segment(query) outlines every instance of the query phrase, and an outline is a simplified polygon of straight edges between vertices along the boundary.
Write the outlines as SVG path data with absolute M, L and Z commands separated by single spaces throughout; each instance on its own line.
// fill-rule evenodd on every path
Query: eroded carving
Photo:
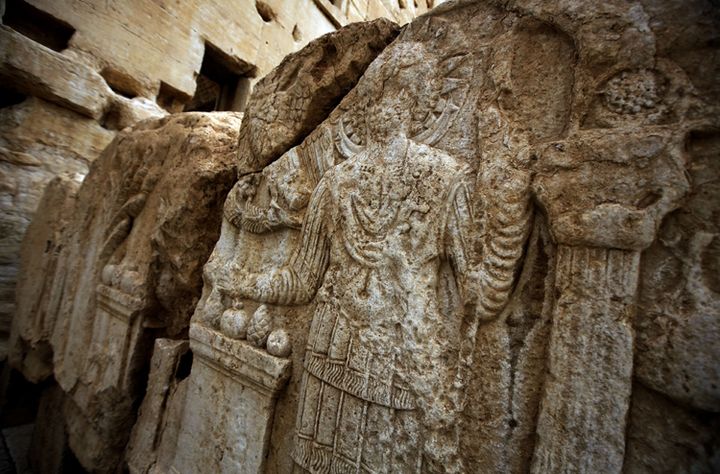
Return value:
M 354 69 L 351 53 L 336 51 L 346 90 L 331 85 L 335 41 L 318 41 L 316 55 L 301 50 L 260 85 L 246 117 L 235 185 L 224 205 L 221 236 L 204 270 L 204 288 L 187 335 L 195 362 L 188 377 L 171 383 L 185 400 L 167 396 L 175 427 L 147 420 L 144 426 L 160 437 L 156 472 L 611 472 L 654 470 L 651 446 L 669 450 L 661 458 L 679 457 L 667 466 L 713 466 L 710 454 L 694 465 L 674 440 L 673 426 L 691 426 L 679 439 L 699 457 L 700 447 L 717 445 L 717 314 L 718 303 L 716 198 L 717 127 L 712 90 L 696 91 L 680 65 L 674 38 L 667 8 L 649 2 L 613 2 L 590 8 L 575 2 L 449 2 L 411 24 L 373 62 L 360 44 L 362 72 Z M 132 191 L 117 198 L 94 241 L 104 258 L 90 292 L 97 298 L 94 339 L 81 380 L 122 386 L 114 376 L 128 371 L 109 354 L 132 346 L 138 326 L 156 328 L 165 316 L 137 303 L 149 288 L 161 294 L 173 272 L 157 279 L 139 278 L 132 259 L 146 214 L 166 201 L 145 190 L 141 173 Z M 178 233 L 174 226 L 153 239 L 153 252 Z M 396 30 L 369 24 L 368 31 L 383 31 L 382 48 Z M 92 400 L 79 384 L 76 405 Z M 652 411 L 656 406 L 669 413 L 667 420 Z
M 500 151 L 509 131 L 499 112 L 490 113 L 496 127 L 487 130 L 488 161 L 477 181 L 483 189 L 483 218 L 476 221 L 471 189 L 476 185 L 468 167 L 445 153 L 416 141 L 419 137 L 431 141 L 447 124 L 447 108 L 423 122 L 431 132 L 410 138 L 415 108 L 409 95 L 402 93 L 369 107 L 365 146 L 354 148 L 348 160 L 327 171 L 319 182 L 307 207 L 298 247 L 284 266 L 261 273 L 247 273 L 219 291 L 231 299 L 244 299 L 275 305 L 315 304 L 305 356 L 293 457 L 299 466 L 312 472 L 358 470 L 382 471 L 389 463 L 402 472 L 464 472 L 458 449 L 458 418 L 464 406 L 465 366 L 471 364 L 478 322 L 496 317 L 508 302 L 530 227 L 529 174 L 506 167 L 505 159 L 522 160 L 522 146 Z M 413 66 L 423 47 L 409 42 L 390 56 L 385 78 L 386 87 L 398 87 L 406 78 L 396 71 Z M 449 263 L 460 302 L 448 312 L 437 303 L 443 261 Z M 464 318 L 470 322 L 465 336 L 458 330 Z M 484 231 L 478 237 L 476 228 L 482 220 Z M 355 146 L 344 144 L 341 133 L 338 148 Z M 485 258 L 480 263 L 478 247 Z

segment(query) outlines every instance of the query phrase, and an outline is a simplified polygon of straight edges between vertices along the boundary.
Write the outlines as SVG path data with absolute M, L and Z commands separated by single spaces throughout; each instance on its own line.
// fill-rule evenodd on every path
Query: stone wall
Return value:
M 402 24 L 427 10 L 429 1 L 363 0 L 274 0 L 150 2 L 139 0 L 116 2 L 89 2 L 77 0 L 1 0 L 0 9 L 3 19 L 0 28 L 0 178 L 0 327 L 1 355 L 15 306 L 14 295 L 21 240 L 47 182 L 62 173 L 80 182 L 89 166 L 118 131 L 143 119 L 183 110 L 196 93 L 196 77 L 203 72 L 204 59 L 210 58 L 230 75 L 233 100 L 219 105 L 221 109 L 241 111 L 252 84 L 271 70 L 286 55 L 303 47 L 311 40 L 348 23 L 384 17 Z
M 384 19 L 347 26 L 318 39 L 290 55 L 255 84 L 243 116 L 233 112 L 182 113 L 143 122 L 118 133 L 79 186 L 59 178 L 48 187 L 23 245 L 17 316 L 13 321 L 9 362 L 29 380 L 56 380 L 43 396 L 31 451 L 54 453 L 39 469 L 53 473 L 67 449 L 91 472 L 174 473 L 208 472 L 275 473 L 381 472 L 422 473 L 707 473 L 720 471 L 720 332 L 718 172 L 720 94 L 717 87 L 720 16 L 712 1 L 619 1 L 455 0 L 401 27 Z

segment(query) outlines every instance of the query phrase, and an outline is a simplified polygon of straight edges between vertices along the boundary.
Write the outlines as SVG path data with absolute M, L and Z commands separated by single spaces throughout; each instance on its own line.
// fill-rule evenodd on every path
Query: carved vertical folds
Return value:
M 633 336 L 631 323 L 638 280 L 640 251 L 560 245 L 557 254 L 557 275 L 555 287 L 559 295 L 554 312 L 548 364 L 549 371 L 537 429 L 538 441 L 532 467 L 534 473 L 564 472 L 587 473 L 621 471 L 624 454 L 625 423 L 631 391 Z

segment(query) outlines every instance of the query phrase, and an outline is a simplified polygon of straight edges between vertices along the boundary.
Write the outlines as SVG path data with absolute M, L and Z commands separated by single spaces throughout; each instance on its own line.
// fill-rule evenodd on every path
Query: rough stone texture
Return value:
M 252 83 L 275 67 L 287 54 L 300 49 L 314 39 L 348 23 L 385 17 L 403 24 L 428 9 L 426 0 L 400 4 L 386 0 L 352 0 L 331 3 L 327 0 L 251 0 L 235 6 L 221 1 L 191 1 L 158 3 L 134 0 L 120 4 L 79 0 L 10 0 L 0 3 L 3 18 L 0 27 L 0 77 L 3 108 L 0 112 L 0 169 L 3 179 L 0 204 L 0 325 L 0 358 L 6 357 L 5 343 L 14 311 L 14 290 L 19 258 L 19 244 L 38 203 L 44 186 L 54 177 L 66 173 L 82 178 L 90 165 L 117 132 L 142 120 L 184 110 L 196 91 L 198 74 L 203 70 L 204 57 L 215 54 L 223 67 L 239 77 L 234 101 L 224 108 L 242 112 Z M 58 37 L 58 30 L 67 30 L 67 37 Z
M 720 420 L 717 414 L 688 409 L 645 387 L 637 382 L 634 387 L 629 422 L 633 428 L 628 433 L 624 473 L 712 473 L 720 470 L 720 448 L 717 433 Z
M 695 133 L 690 136 L 686 145 L 689 157 L 688 174 L 693 185 L 692 190 L 680 208 L 668 216 L 659 231 L 659 239 L 645 252 L 635 328 L 638 332 L 635 373 L 642 384 L 692 408 L 716 413 L 720 412 L 720 347 L 717 343 L 720 333 L 720 288 L 717 275 L 720 268 L 720 164 L 717 159 L 720 154 L 720 136 L 709 133 Z
M 159 472 L 263 472 L 267 454 L 267 444 L 272 426 L 273 406 L 278 392 L 285 384 L 290 374 L 290 360 L 272 356 L 244 341 L 232 340 L 211 329 L 192 325 L 190 332 L 191 346 L 195 361 L 185 394 L 185 404 L 172 460 L 169 465 L 159 465 Z
M 21 258 L 22 266 L 16 292 L 18 305 L 11 332 L 12 338 L 9 342 L 9 363 L 20 370 L 28 381 L 37 383 L 51 376 L 53 372 L 52 359 L 52 349 L 49 344 L 62 294 L 54 293 L 52 298 L 49 289 L 54 284 L 62 284 L 62 271 L 57 265 L 60 254 L 69 243 L 67 229 L 72 217 L 79 183 L 67 177 L 59 177 L 52 180 L 48 185 L 38 207 L 37 216 L 29 225 L 21 250 Z
M 0 187 L 0 225 L 3 230 L 0 235 L 0 339 L 5 343 L 15 309 L 15 283 L 17 276 L 21 240 L 42 195 L 45 184 L 55 176 L 66 175 L 79 183 L 87 171 L 87 167 L 112 139 L 113 133 L 103 128 L 93 120 L 40 99 L 30 98 L 21 103 L 0 110 L 0 174 L 2 183 Z
M 47 48 L 38 48 L 34 42 L 6 26 L 0 26 L 0 78 L 7 83 L 14 84 L 24 94 L 37 96 L 56 103 L 69 109 L 97 120 L 101 118 L 109 102 L 112 92 L 100 75 L 91 69 Z
M 706 48 L 718 30 L 718 16 L 697 3 L 695 12 L 706 12 L 697 31 L 690 27 L 703 13 L 671 18 L 675 6 L 640 3 L 452 2 L 415 21 L 372 64 L 330 115 L 298 144 L 284 140 L 282 155 L 257 173 L 241 175 L 225 204 L 222 234 L 205 269 L 205 289 L 194 314 L 194 325 L 263 348 L 270 330 L 288 330 L 292 347 L 292 378 L 263 415 L 273 418 L 273 429 L 262 449 L 268 449 L 267 472 L 670 472 L 712 471 L 716 462 L 717 435 L 712 424 L 697 424 L 717 411 L 716 160 L 717 101 L 710 83 L 693 80 L 701 65 L 687 60 L 667 36 L 698 34 L 707 38 L 684 42 L 688 49 Z M 209 437 L 182 430 L 179 436 L 191 438 L 175 455 L 186 456 L 188 445 L 213 449 L 247 434 L 222 432 Z M 239 167 L 266 162 L 261 147 L 241 146 Z M 256 392 L 216 380 L 224 400 L 243 394 L 254 405 Z M 666 449 L 684 461 L 666 463 L 651 450 Z M 191 371 L 190 385 L 207 381 L 207 370 Z M 247 385 L 245 378 L 229 373 L 215 376 Z M 206 403 L 197 397 L 186 404 L 186 411 Z
M 371 61 L 395 38 L 399 29 L 395 24 L 385 19 L 380 19 L 370 23 L 351 25 L 335 33 L 323 36 L 304 49 L 285 58 L 280 65 L 257 83 L 246 110 L 247 118 L 240 127 L 239 162 L 252 168 L 247 171 L 258 171 L 276 159 L 289 148 L 298 143 L 322 121 L 342 98 L 356 83 Z
M 134 421 L 134 404 L 141 398 L 154 336 L 180 337 L 187 332 L 188 321 L 200 291 L 202 266 L 218 236 L 221 205 L 236 173 L 235 160 L 241 113 L 187 113 L 144 123 L 120 133 L 93 165 L 68 213 L 68 222 L 59 240 L 64 244 L 54 264 L 58 270 L 46 281 L 39 301 L 58 301 L 41 316 L 46 333 L 33 335 L 32 343 L 48 347 L 41 365 L 52 368 L 59 385 L 68 395 L 63 417 L 72 450 L 85 468 L 102 471 L 115 470 Z M 35 367 L 33 347 L 14 335 L 13 364 L 22 371 Z M 37 259 L 22 267 L 29 277 L 37 275 L 47 260 Z M 19 293 L 21 308 L 34 304 L 35 293 Z M 17 324 L 18 329 L 28 325 L 27 321 Z M 50 337 L 43 337 L 51 329 Z
M 131 79 L 138 95 L 149 97 L 157 93 L 161 80 L 182 93 L 191 96 L 196 88 L 193 73 L 200 69 L 205 42 L 209 42 L 238 62 L 255 66 L 261 76 L 266 74 L 289 53 L 300 49 L 313 39 L 349 23 L 385 17 L 403 24 L 427 10 L 426 1 L 408 2 L 404 12 L 395 2 L 380 0 L 352 0 L 341 3 L 354 5 L 337 13 L 337 25 L 325 15 L 314 0 L 269 0 L 232 5 L 219 1 L 158 4 L 135 0 L 125 3 L 122 8 L 109 4 L 86 4 L 79 0 L 32 0 L 32 4 L 73 26 L 78 30 L 69 45 L 73 56 L 98 68 L 108 67 Z
M 692 2 L 692 13 L 674 2 L 465 1 L 448 2 L 408 25 L 367 68 L 332 111 L 313 112 L 312 101 L 298 102 L 319 55 L 307 50 L 282 63 L 270 78 L 294 78 L 279 95 L 259 86 L 255 104 L 272 104 L 292 117 L 312 117 L 313 126 L 248 128 L 236 151 L 239 173 L 222 207 L 213 208 L 221 231 L 193 293 L 198 302 L 162 297 L 167 287 L 146 259 L 155 226 L 139 221 L 145 209 L 155 219 L 153 196 L 170 208 L 176 187 L 156 186 L 146 202 L 133 191 L 114 197 L 125 181 L 109 172 L 89 175 L 77 201 L 89 202 L 107 182 L 109 205 L 74 209 L 86 220 L 75 238 L 93 251 L 75 249 L 57 265 L 88 278 L 76 287 L 67 286 L 53 340 L 56 378 L 70 395 L 63 411 L 71 446 L 83 464 L 102 471 L 117 467 L 123 429 L 130 427 L 132 388 L 143 374 L 126 370 L 127 352 L 143 355 L 143 325 L 164 328 L 153 332 L 188 340 L 194 357 L 190 373 L 181 380 L 173 370 L 184 342 L 159 343 L 143 411 L 126 458 L 133 472 L 366 472 L 531 473 L 710 472 L 718 470 L 718 263 L 717 166 L 720 95 L 703 73 L 716 70 L 720 19 L 710 3 Z M 138 155 L 151 164 L 169 134 L 150 128 L 141 144 L 153 151 Z M 273 116 L 259 105 L 248 108 L 247 123 L 261 123 Z M 246 142 L 261 137 L 272 152 Z M 79 272 L 74 266 L 89 260 L 93 269 Z M 117 140 L 104 157 L 117 155 Z M 165 276 L 183 273 L 177 264 Z
M 186 340 L 156 339 L 148 379 L 148 385 L 127 448 L 127 459 L 129 470 L 133 473 L 146 473 L 157 463 L 158 451 L 161 446 L 161 440 L 169 438 L 174 430 L 168 426 L 172 424 L 172 419 L 167 418 L 175 415 L 171 408 L 171 402 L 181 400 L 184 404 L 186 387 L 182 382 L 188 376 L 193 360 L 193 355 Z

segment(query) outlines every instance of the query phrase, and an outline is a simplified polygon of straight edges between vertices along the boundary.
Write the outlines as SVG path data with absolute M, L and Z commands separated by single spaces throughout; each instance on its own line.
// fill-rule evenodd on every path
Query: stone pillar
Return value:
M 152 467 L 158 463 L 159 455 L 164 453 L 163 449 L 169 442 L 174 448 L 177 434 L 176 426 L 174 422 L 175 408 L 184 404 L 184 384 L 181 384 L 190 371 L 192 360 L 188 340 L 175 340 L 159 338 L 155 341 L 147 387 L 127 448 L 126 457 L 128 469 L 131 474 L 144 474 L 149 472 Z
M 633 333 L 631 323 L 638 280 L 640 251 L 560 245 L 557 253 L 555 290 L 558 297 L 555 306 L 549 353 L 549 370 L 539 424 L 539 443 L 532 472 L 543 473 L 566 472 L 620 472 L 624 456 L 625 422 L 631 393 L 633 352 Z
M 654 128 L 631 133 L 607 131 L 584 132 L 565 142 L 551 144 L 540 151 L 533 188 L 540 204 L 544 208 L 552 236 L 558 246 L 555 267 L 555 299 L 548 355 L 548 368 L 537 426 L 537 440 L 531 469 L 532 473 L 621 473 L 625 448 L 625 428 L 632 386 L 634 337 L 632 326 L 638 282 L 641 251 L 653 241 L 661 219 L 674 208 L 688 187 L 680 158 L 681 140 L 668 130 Z
M 198 324 L 192 324 L 190 331 L 190 344 L 194 360 L 188 386 L 185 407 L 172 468 L 178 472 L 255 473 L 263 472 L 277 395 L 286 383 L 290 375 L 291 363 L 289 359 L 275 357 L 243 340 L 230 339 L 217 331 Z

